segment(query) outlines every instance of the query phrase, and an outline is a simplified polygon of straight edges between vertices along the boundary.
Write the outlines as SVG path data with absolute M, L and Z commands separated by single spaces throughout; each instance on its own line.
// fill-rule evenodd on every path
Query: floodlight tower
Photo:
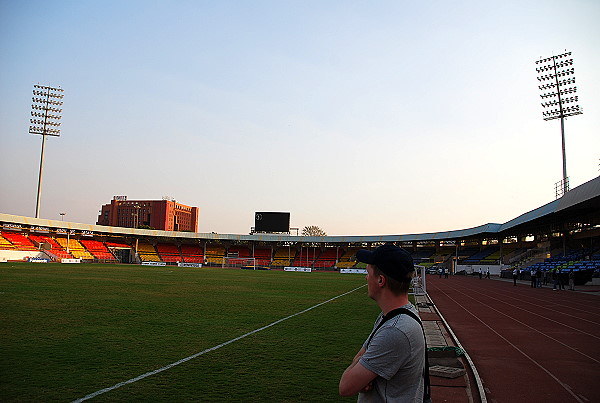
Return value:
M 560 184 L 561 186 L 562 195 L 569 191 L 569 179 L 567 175 L 566 162 L 564 120 L 567 117 L 581 114 L 582 110 L 578 104 L 578 96 L 574 95 L 576 91 L 573 61 L 571 57 L 572 52 L 566 52 L 559 55 L 541 59 L 535 62 L 538 67 L 536 67 L 537 74 L 542 74 L 536 78 L 541 83 L 538 88 L 543 92 L 539 96 L 544 100 L 541 104 L 544 109 L 543 114 L 544 120 L 551 120 L 560 118 L 561 122 L 562 147 L 563 167 L 563 178 Z M 557 190 L 557 198 L 559 195 Z
M 62 99 L 64 97 L 63 93 L 64 89 L 47 86 L 38 85 L 34 85 L 33 94 L 31 116 L 29 130 L 29 134 L 38 134 L 42 136 L 42 142 L 37 195 L 36 210 L 35 217 L 39 219 L 42 182 L 44 155 L 46 136 L 60 136 L 60 128 L 61 123 L 59 121 L 62 117 L 62 109 L 60 108 L 63 104 Z

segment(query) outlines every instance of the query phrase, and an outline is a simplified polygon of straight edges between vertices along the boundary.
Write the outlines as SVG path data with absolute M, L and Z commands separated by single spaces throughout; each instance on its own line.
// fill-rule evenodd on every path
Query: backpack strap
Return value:
M 425 363 L 423 372 L 424 384 L 424 402 L 431 402 L 431 391 L 429 369 L 428 352 L 426 340 L 423 326 L 421 321 L 419 317 L 414 313 L 408 309 L 404 308 L 397 308 L 385 314 L 382 320 L 371 334 L 367 342 L 367 346 L 369 345 L 374 335 L 385 322 L 400 314 L 405 314 L 411 317 L 418 322 L 422 330 L 424 339 L 425 347 Z

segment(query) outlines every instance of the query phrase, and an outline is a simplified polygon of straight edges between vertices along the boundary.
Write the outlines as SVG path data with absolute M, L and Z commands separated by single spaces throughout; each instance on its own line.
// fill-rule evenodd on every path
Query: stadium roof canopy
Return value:
M 573 189 L 560 198 L 517 217 L 503 224 L 490 223 L 467 229 L 428 233 L 399 235 L 341 236 L 312 237 L 274 234 L 257 234 L 247 235 L 179 232 L 102 226 L 34 218 L 0 213 L 0 225 L 5 229 L 20 229 L 29 230 L 37 228 L 73 230 L 77 233 L 111 236 L 166 238 L 176 238 L 182 241 L 243 241 L 327 243 L 332 244 L 392 242 L 444 241 L 461 240 L 471 238 L 501 238 L 543 232 L 560 231 L 569 225 L 582 226 L 591 226 L 600 225 L 600 176 Z

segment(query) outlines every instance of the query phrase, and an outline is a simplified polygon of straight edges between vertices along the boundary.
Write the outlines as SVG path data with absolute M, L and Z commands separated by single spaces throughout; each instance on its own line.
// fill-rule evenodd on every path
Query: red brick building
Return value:
M 127 196 L 115 196 L 110 204 L 106 204 L 102 206 L 98 218 L 97 225 L 112 226 L 134 228 L 150 228 L 159 230 L 174 231 L 186 231 L 197 232 L 199 211 L 199 207 L 192 207 L 177 203 L 175 200 L 127 200 Z

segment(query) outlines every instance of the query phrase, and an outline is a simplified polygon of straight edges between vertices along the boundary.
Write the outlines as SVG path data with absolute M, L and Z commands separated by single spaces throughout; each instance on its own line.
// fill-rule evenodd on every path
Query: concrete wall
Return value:
M 29 251 L 4 250 L 3 250 L 0 250 L 0 258 L 3 258 L 9 261 L 17 261 L 25 260 L 30 257 L 44 258 L 48 260 L 48 256 L 43 252 Z
M 502 270 L 511 267 L 508 265 L 456 265 L 456 272 L 464 271 L 468 274 L 477 273 L 481 267 L 482 273 L 483 271 L 484 275 L 489 268 L 490 275 L 494 275 L 499 276 Z

